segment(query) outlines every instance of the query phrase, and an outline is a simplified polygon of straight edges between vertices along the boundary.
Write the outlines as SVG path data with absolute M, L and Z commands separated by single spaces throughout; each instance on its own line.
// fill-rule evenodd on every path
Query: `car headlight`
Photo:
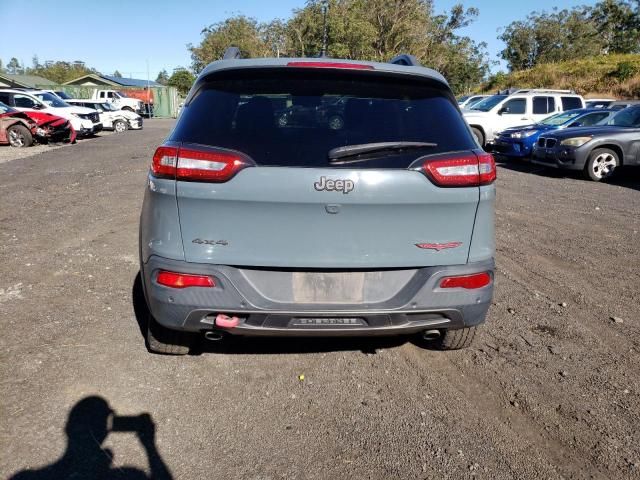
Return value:
M 77 118 L 81 118 L 79 114 L 75 113 L 71 113 L 72 116 Z
M 518 139 L 523 138 L 527 138 L 538 132 L 538 130 L 528 130 L 524 131 L 518 131 L 511 134 L 511 137 L 514 138 Z
M 47 130 L 39 127 L 39 128 L 36 129 L 36 135 L 41 136 L 46 136 L 47 134 Z
M 572 137 L 574 138 L 569 138 L 561 141 L 560 144 L 564 146 L 580 147 L 592 139 L 592 137 Z

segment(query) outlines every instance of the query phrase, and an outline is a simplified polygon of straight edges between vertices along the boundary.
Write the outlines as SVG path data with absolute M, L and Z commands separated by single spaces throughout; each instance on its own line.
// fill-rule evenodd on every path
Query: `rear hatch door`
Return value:
M 185 108 L 171 140 L 180 142 L 181 151 L 206 155 L 237 154 L 250 165 L 233 173 L 229 180 L 209 182 L 187 177 L 177 180 L 177 199 L 186 261 L 243 266 L 315 269 L 393 268 L 461 264 L 467 261 L 479 196 L 479 187 L 446 188 L 435 184 L 419 168 L 425 159 L 471 155 L 475 145 L 446 85 L 381 77 L 371 72 L 333 72 L 283 68 L 262 74 L 239 72 L 237 77 L 209 78 Z M 381 143 L 421 142 L 404 148 L 389 147 L 351 154 L 348 149 L 354 146 Z

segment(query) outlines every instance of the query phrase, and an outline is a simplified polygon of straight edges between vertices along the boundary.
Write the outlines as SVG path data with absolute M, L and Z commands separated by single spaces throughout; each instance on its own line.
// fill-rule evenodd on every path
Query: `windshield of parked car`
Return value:
M 559 126 L 564 124 L 574 119 L 581 114 L 578 112 L 574 112 L 568 111 L 570 112 L 564 112 L 553 115 L 537 123 L 544 125 L 551 126 Z
M 609 120 L 604 123 L 606 125 L 637 128 L 640 127 L 640 107 L 628 107 L 627 109 L 621 110 L 614 115 Z
M 128 96 L 124 93 L 120 91 L 116 92 L 119 96 L 124 98 L 128 98 Z
M 72 99 L 73 97 L 70 96 L 63 91 L 58 91 L 54 92 L 57 96 L 64 100 Z
M 0 114 L 9 113 L 13 113 L 19 111 L 1 102 L 0 103 Z
M 103 103 L 99 104 L 96 104 L 96 108 L 100 108 L 105 111 L 117 111 L 118 109 L 111 104 L 109 103 Z
M 210 81 L 201 86 L 197 95 L 186 104 L 172 136 L 172 140 L 240 151 L 253 159 L 258 165 L 300 167 L 337 167 L 336 159 L 348 150 L 349 162 L 340 162 L 340 168 L 353 167 L 353 150 L 362 149 L 357 168 L 406 168 L 422 155 L 472 150 L 476 145 L 448 90 L 440 85 L 406 79 L 354 73 L 296 72 L 291 69 L 279 72 L 267 69 L 263 72 L 228 74 L 222 79 Z M 331 108 L 319 108 L 329 104 Z
M 464 102 L 472 96 L 469 95 L 465 95 L 458 98 L 457 97 L 457 101 L 458 103 L 462 103 Z
M 507 97 L 507 95 L 494 95 L 484 99 L 473 105 L 470 110 L 486 112 L 490 111 L 493 108 L 499 103 Z
M 33 95 L 44 103 L 48 106 L 58 108 L 71 106 L 65 102 L 57 96 L 47 92 L 43 93 L 34 93 Z

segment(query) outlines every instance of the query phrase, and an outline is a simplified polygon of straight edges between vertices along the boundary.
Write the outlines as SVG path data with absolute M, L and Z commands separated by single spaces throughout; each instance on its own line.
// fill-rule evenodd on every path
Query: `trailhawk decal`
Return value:
M 353 190 L 355 186 L 353 181 L 348 179 L 344 180 L 339 179 L 337 180 L 328 179 L 324 176 L 321 176 L 319 181 L 314 183 L 315 190 L 320 191 L 342 191 L 343 194 L 347 194 Z
M 462 242 L 449 242 L 447 243 L 420 243 L 414 244 L 419 248 L 423 249 L 427 249 L 439 251 L 447 249 L 456 248 L 462 245 Z

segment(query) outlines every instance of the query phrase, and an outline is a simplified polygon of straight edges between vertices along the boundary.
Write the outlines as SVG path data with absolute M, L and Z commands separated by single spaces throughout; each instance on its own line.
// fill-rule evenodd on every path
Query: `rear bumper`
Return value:
M 225 330 L 230 334 L 265 336 L 353 336 L 408 334 L 428 329 L 453 329 L 476 325 L 484 321 L 492 298 L 494 284 L 475 290 L 439 288 L 441 279 L 448 276 L 487 272 L 493 277 L 494 264 L 493 260 L 463 265 L 414 269 L 408 281 L 394 291 L 390 298 L 375 302 L 330 304 L 275 301 L 258 289 L 246 275 L 247 270 L 227 266 L 189 263 L 152 256 L 142 267 L 143 285 L 148 306 L 155 319 L 167 328 L 189 331 L 207 331 L 215 328 L 215 318 L 219 313 L 240 318 L 239 326 Z M 159 270 L 210 275 L 216 277 L 216 287 L 174 289 L 157 284 L 156 279 Z M 291 289 L 291 284 L 273 285 L 288 277 L 279 272 L 273 274 L 273 282 L 269 282 L 269 272 L 261 271 L 260 276 L 266 275 L 272 291 Z

